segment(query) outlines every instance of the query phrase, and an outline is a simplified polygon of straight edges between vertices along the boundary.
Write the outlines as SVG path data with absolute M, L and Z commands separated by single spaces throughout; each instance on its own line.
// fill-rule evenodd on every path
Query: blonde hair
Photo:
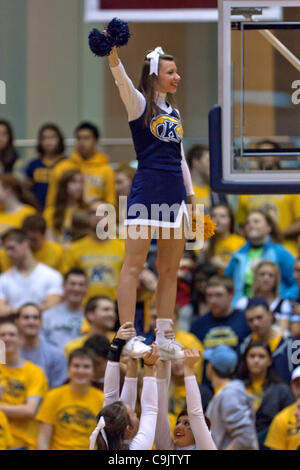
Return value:
M 275 274 L 275 282 L 272 291 L 272 292 L 276 298 L 277 297 L 279 292 L 279 288 L 281 280 L 281 276 L 279 268 L 277 264 L 271 261 L 267 260 L 261 260 L 256 266 L 253 271 L 254 276 L 253 278 L 252 291 L 252 295 L 256 297 L 258 290 L 259 292 L 259 285 L 258 276 L 260 268 L 264 266 L 270 266 L 274 268 Z

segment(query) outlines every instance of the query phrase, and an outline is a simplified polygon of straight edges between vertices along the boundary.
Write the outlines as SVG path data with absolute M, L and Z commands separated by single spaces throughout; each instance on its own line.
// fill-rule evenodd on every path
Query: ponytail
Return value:
M 117 401 L 112 404 L 107 406 L 102 409 L 98 416 L 98 421 L 103 416 L 105 421 L 105 425 L 104 430 L 107 441 L 107 445 L 101 432 L 99 432 L 96 441 L 96 450 L 128 450 L 129 448 L 128 444 L 125 441 L 125 435 L 126 427 L 131 425 L 130 417 L 124 404 L 122 401 Z

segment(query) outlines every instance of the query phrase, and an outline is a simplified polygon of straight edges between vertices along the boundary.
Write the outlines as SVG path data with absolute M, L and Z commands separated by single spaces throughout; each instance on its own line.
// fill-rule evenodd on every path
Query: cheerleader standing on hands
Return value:
M 173 57 L 165 54 L 159 46 L 146 56 L 143 66 L 139 89 L 137 90 L 127 75 L 117 53 L 117 48 L 113 47 L 108 57 L 109 64 L 128 114 L 128 118 L 138 161 L 138 169 L 134 177 L 127 205 L 127 216 L 123 224 L 127 226 L 127 236 L 125 242 L 125 259 L 120 275 L 117 294 L 120 323 L 132 322 L 134 318 L 138 277 L 145 263 L 152 236 L 153 227 L 157 227 L 157 240 L 158 256 L 157 260 L 158 282 L 156 293 L 157 319 L 157 342 L 161 358 L 167 359 L 183 357 L 183 347 L 172 339 L 166 339 L 164 333 L 171 329 L 176 298 L 178 266 L 185 246 L 185 239 L 183 222 L 184 216 L 189 229 L 189 219 L 187 203 L 192 204 L 192 215 L 195 215 L 195 201 L 191 178 L 182 148 L 182 127 L 178 111 L 172 107 L 172 95 L 176 92 L 180 79 Z M 136 357 L 141 357 L 148 347 L 137 338 L 133 338 L 125 345 L 126 353 Z M 153 213 L 151 204 L 166 204 L 168 208 L 175 208 L 173 212 Z M 143 236 L 137 239 L 131 236 L 131 225 L 135 233 L 143 229 Z M 141 211 L 137 217 L 135 204 L 142 204 L 145 211 Z M 163 238 L 163 228 L 168 228 L 168 238 Z M 175 239 L 175 229 L 177 234 Z

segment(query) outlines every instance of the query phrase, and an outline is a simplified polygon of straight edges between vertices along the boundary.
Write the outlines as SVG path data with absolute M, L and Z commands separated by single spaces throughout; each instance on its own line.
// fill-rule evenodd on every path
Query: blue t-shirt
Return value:
M 57 160 L 56 158 L 53 163 L 45 164 L 42 159 L 38 158 L 31 161 L 28 165 L 25 171 L 26 175 L 33 183 L 33 192 L 38 201 L 43 208 L 45 205 L 46 197 L 52 171 L 56 164 L 62 160 L 62 159 Z
M 291 381 L 291 376 L 294 369 L 299 366 L 300 360 L 300 337 L 295 337 L 288 333 L 284 333 L 279 343 L 276 348 L 272 353 L 273 363 L 272 365 L 280 377 L 289 385 Z M 252 333 L 242 342 L 240 349 L 242 355 L 245 351 L 252 338 Z
M 245 313 L 240 310 L 235 310 L 228 316 L 219 318 L 214 316 L 210 313 L 196 319 L 192 323 L 190 331 L 201 341 L 205 349 L 215 347 L 219 345 L 227 345 L 233 348 L 239 353 L 239 347 L 242 342 L 251 332 L 245 317 Z M 205 372 L 206 368 L 206 360 L 204 366 L 203 383 L 207 384 L 208 382 Z
M 25 349 L 22 347 L 20 347 L 20 353 L 21 357 L 33 363 L 42 368 L 48 380 L 49 388 L 54 388 L 62 385 L 66 381 L 67 377 L 67 364 L 65 356 L 59 349 L 48 343 L 40 337 L 40 344 L 37 348 L 31 349 Z
M 63 352 L 65 345 L 69 342 L 81 336 L 82 336 L 81 329 L 84 316 L 83 311 L 79 310 L 77 311 L 69 310 L 65 303 L 62 303 L 44 311 L 42 320 L 43 326 L 41 333 L 44 339 L 49 343 L 58 348 Z

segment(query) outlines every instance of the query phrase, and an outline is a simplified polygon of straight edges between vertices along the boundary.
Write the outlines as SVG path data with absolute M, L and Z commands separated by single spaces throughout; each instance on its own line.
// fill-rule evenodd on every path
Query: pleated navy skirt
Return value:
M 143 225 L 174 228 L 180 227 L 184 215 L 186 219 L 189 228 L 189 219 L 187 207 L 187 200 L 186 191 L 183 178 L 182 171 L 175 171 L 152 169 L 139 168 L 135 174 L 133 180 L 130 194 L 127 201 L 127 213 L 124 221 L 124 225 Z

